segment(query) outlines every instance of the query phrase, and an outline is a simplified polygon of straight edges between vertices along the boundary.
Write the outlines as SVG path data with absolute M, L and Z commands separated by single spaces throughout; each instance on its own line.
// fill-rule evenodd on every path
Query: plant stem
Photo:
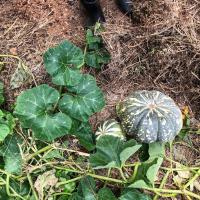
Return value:
M 71 193 L 63 192 L 57 192 L 59 193 L 55 193 L 51 195 L 53 196 L 66 195 L 71 196 L 72 194 Z
M 6 192 L 8 196 L 14 197 L 18 197 L 23 200 L 27 200 L 20 195 L 11 187 L 9 183 L 10 181 L 10 177 L 11 176 L 7 175 L 6 180 L 5 182 L 2 178 L 3 183 L 4 181 L 6 185 Z M 13 193 L 12 195 L 10 192 L 10 188 Z
M 119 171 L 122 178 L 126 183 L 127 181 L 127 180 L 125 176 L 124 175 L 122 168 L 118 168 Z
M 126 182 L 121 180 L 107 177 L 94 174 L 89 173 L 85 174 L 87 175 L 100 180 L 105 180 L 111 182 L 120 183 L 121 184 L 125 184 Z
M 32 190 L 33 194 L 35 198 L 35 200 L 39 200 L 39 199 L 33 185 L 32 179 L 29 173 L 27 175 L 28 180 Z
M 184 185 L 183 189 L 185 189 L 193 183 L 199 176 L 198 172 L 199 173 L 200 173 L 200 169 L 199 169 L 197 174 L 196 174 L 187 182 L 188 183 Z
M 38 155 L 49 150 L 53 148 L 51 145 L 49 145 L 41 149 L 36 152 L 35 152 L 29 156 L 26 160 L 26 162 Z
M 79 176 L 79 177 L 74 178 L 66 181 L 60 182 L 56 184 L 56 187 L 58 187 L 62 185 L 68 184 L 69 183 L 74 182 L 83 178 L 83 176 Z
M 154 188 L 142 188 L 144 189 L 155 192 L 156 194 L 156 192 L 174 194 L 178 194 L 187 195 L 195 198 L 199 200 L 200 200 L 200 196 L 194 193 L 187 190 L 174 190 L 168 189 Z
M 186 167 L 186 166 L 182 168 L 171 168 L 173 169 L 166 167 L 161 167 L 159 168 L 165 170 L 170 171 L 168 170 L 177 171 L 190 171 L 197 170 L 200 168 L 198 167 Z
M 162 182 L 161 183 L 159 189 L 160 187 L 160 189 L 164 187 L 165 184 L 170 173 L 170 171 L 167 171 L 167 172 L 163 178 Z M 155 194 L 157 195 L 153 198 L 153 200 L 157 200 L 159 196 L 159 194 Z

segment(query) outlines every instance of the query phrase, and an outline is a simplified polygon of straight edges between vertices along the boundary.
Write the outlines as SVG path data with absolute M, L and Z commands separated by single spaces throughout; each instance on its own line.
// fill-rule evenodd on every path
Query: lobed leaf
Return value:
M 5 140 L 3 144 L 0 148 L 0 155 L 3 156 L 4 162 L 5 163 L 4 168 L 7 172 L 16 174 L 20 174 L 21 173 L 22 165 L 22 158 L 20 152 L 19 146 L 21 143 L 21 141 L 19 137 L 15 135 L 13 136 L 9 135 Z
M 82 75 L 82 78 L 79 83 L 68 88 L 68 91 L 72 94 L 64 94 L 63 98 L 59 101 L 59 108 L 62 112 L 67 114 L 78 120 L 85 122 L 87 122 L 90 116 L 96 112 L 100 111 L 104 106 L 105 102 L 103 94 L 99 87 L 96 85 L 96 81 L 95 80 L 92 76 L 88 75 Z
M 135 188 L 141 188 L 152 187 L 154 186 L 154 182 L 156 178 L 158 171 L 162 163 L 163 159 L 164 158 L 159 157 L 157 158 L 151 159 L 145 162 L 141 163 L 141 164 L 138 168 L 137 173 L 133 181 L 133 183 L 128 187 Z
M 96 185 L 94 179 L 91 177 L 86 177 L 82 179 L 81 180 L 78 186 L 77 192 L 72 194 L 72 196 L 68 199 L 71 200 L 94 200 L 98 199 L 96 197 Z
M 47 71 L 52 77 L 53 83 L 59 85 L 70 85 L 70 82 L 71 83 L 75 84 L 75 82 L 79 82 L 80 77 L 81 79 L 81 75 L 78 70 L 78 69 L 83 66 L 84 62 L 84 57 L 83 53 L 81 49 L 70 42 L 68 41 L 64 41 L 59 45 L 53 48 L 50 48 L 44 55 L 44 61 L 45 67 Z
M 33 130 L 35 137 L 41 140 L 47 141 L 51 141 L 68 133 L 71 127 L 71 119 L 67 115 L 60 112 L 54 114 L 54 108 L 58 101 L 60 97 L 60 95 L 58 91 L 44 84 L 34 88 L 27 90 L 18 96 L 16 105 L 15 109 L 15 113 L 24 127 L 26 128 L 30 128 Z
M 97 169 L 104 168 L 119 168 L 123 166 L 128 158 L 136 152 L 141 146 L 134 140 L 130 140 L 126 142 L 117 137 L 115 137 L 111 135 L 107 135 L 100 137 L 96 145 L 97 152 L 96 153 L 91 155 L 90 158 L 90 163 L 92 167 Z
M 73 120 L 72 123 L 72 127 L 70 131 L 70 135 L 71 134 L 75 135 L 78 139 L 81 145 L 87 149 L 89 151 L 93 150 L 95 148 L 94 139 L 94 135 L 93 133 L 90 125 L 89 122 L 81 122 L 77 120 Z
M 4 141 L 4 140 L 8 135 L 13 133 L 13 130 L 15 126 L 15 120 L 13 116 L 9 113 L 3 112 L 1 109 L 0 112 L 0 142 Z

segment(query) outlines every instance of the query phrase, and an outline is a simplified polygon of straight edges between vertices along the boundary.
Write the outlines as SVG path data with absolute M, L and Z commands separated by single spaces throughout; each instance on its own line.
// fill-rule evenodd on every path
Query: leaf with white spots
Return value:
M 104 97 L 102 92 L 98 86 L 97 87 L 95 79 L 92 76 L 88 75 L 82 75 L 82 78 L 79 83 L 68 88 L 69 93 L 64 95 L 63 97 L 59 102 L 59 107 L 62 112 L 67 114 L 73 117 L 74 118 L 84 122 L 88 121 L 88 118 L 94 113 L 99 111 L 104 107 L 105 103 Z
M 0 155 L 3 156 L 4 163 L 4 167 L 5 171 L 6 171 L 10 173 L 19 174 L 21 173 L 22 165 L 22 158 L 20 152 L 19 146 L 21 143 L 21 142 L 20 138 L 15 135 L 13 136 L 9 135 L 4 141 L 3 145 L 0 148 Z
M 67 134 L 71 127 L 71 119 L 66 114 L 59 112 L 55 113 L 54 108 L 57 104 L 60 98 L 59 92 L 53 88 L 45 84 L 44 84 L 37 87 L 27 90 L 20 95 L 17 99 L 15 110 L 14 112 L 19 119 L 23 126 L 23 127 L 32 129 L 36 138 L 46 141 L 51 141 L 57 138 Z
M 78 71 L 79 68 L 83 66 L 84 62 L 84 58 L 83 51 L 78 47 L 68 41 L 64 41 L 59 45 L 53 48 L 50 48 L 44 55 L 44 61 L 45 67 L 48 73 L 52 76 L 52 80 L 54 84 L 61 85 L 69 85 L 72 83 L 79 82 L 81 76 Z

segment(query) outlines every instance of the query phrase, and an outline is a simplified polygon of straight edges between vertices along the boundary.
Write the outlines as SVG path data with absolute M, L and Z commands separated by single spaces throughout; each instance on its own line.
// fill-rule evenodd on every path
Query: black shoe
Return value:
M 120 10 L 125 14 L 129 16 L 132 16 L 133 3 L 132 0 L 116 0 L 116 2 Z
M 81 0 L 81 2 L 83 5 L 86 11 L 87 16 L 88 14 L 89 20 L 88 25 L 91 26 L 95 25 L 96 22 L 100 22 L 101 23 L 105 22 L 105 17 L 104 17 L 102 9 L 98 0 Z

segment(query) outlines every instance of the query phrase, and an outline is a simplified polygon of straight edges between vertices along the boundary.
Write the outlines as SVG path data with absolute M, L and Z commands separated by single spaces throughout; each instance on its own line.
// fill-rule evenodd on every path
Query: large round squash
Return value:
M 109 119 L 111 120 L 108 120 L 101 124 L 98 128 L 98 129 L 95 134 L 97 136 L 96 139 L 97 140 L 101 137 L 105 135 L 111 135 L 116 137 L 120 137 L 123 140 L 125 140 L 125 136 L 123 132 L 119 123 L 114 119 Z
M 122 128 L 126 134 L 135 137 L 139 141 L 146 143 L 149 143 L 157 141 L 166 142 L 174 139 L 174 137 L 178 134 L 182 127 L 182 116 L 181 112 L 179 108 L 171 98 L 158 91 L 152 91 L 140 90 L 142 91 L 137 91 L 133 93 L 123 101 L 117 105 L 117 114 L 121 121 Z

